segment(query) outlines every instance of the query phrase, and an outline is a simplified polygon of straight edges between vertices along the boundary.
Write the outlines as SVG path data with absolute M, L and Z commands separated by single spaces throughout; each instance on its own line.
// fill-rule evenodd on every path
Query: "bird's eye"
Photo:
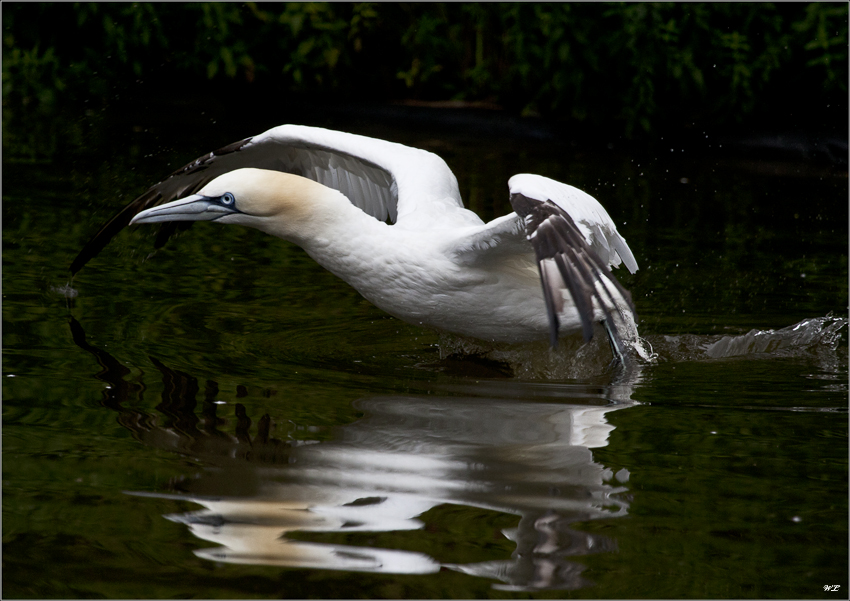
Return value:
M 233 194 L 229 192 L 228 192 L 223 195 L 222 194 L 221 200 L 222 204 L 226 205 L 230 205 L 234 203 L 235 202 L 235 198 Z

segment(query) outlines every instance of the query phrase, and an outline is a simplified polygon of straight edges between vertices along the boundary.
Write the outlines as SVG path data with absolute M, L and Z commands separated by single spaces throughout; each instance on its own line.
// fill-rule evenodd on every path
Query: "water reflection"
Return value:
M 143 444 L 190 455 L 209 467 L 198 475 L 171 484 L 181 494 L 151 495 L 193 501 L 204 509 L 165 516 L 186 525 L 194 535 L 217 546 L 196 551 L 197 556 L 220 562 L 408 574 L 435 572 L 443 568 L 501 581 L 496 587 L 509 590 L 576 589 L 589 584 L 580 576 L 584 566 L 571 559 L 578 555 L 609 551 L 617 547 L 612 539 L 571 529 L 575 522 L 626 515 L 628 472 L 614 472 L 594 459 L 593 450 L 605 446 L 613 427 L 607 422 L 607 414 L 634 405 L 628 401 L 613 402 L 602 387 L 579 387 L 574 398 L 563 398 L 572 389 L 561 386 L 558 402 L 471 396 L 408 395 L 367 397 L 354 402 L 365 417 L 341 428 L 333 440 L 314 443 L 276 438 L 268 414 L 258 421 L 255 434 L 242 406 L 236 405 L 235 435 L 220 431 L 215 383 L 207 382 L 203 391 L 195 378 L 154 361 L 166 386 L 154 417 L 124 406 L 140 385 L 126 382 L 127 369 L 104 351 L 87 343 L 81 326 L 72 320 L 71 325 L 76 343 L 95 356 L 103 368 L 96 376 L 109 384 L 103 404 L 119 412 L 119 420 Z M 443 505 L 479 508 L 515 516 L 518 525 L 501 531 L 516 546 L 510 557 L 486 562 L 450 563 L 420 552 L 380 547 L 348 535 L 360 532 L 402 532 L 423 529 L 422 514 Z M 618 398 L 629 397 L 622 384 L 616 388 Z M 204 396 L 198 416 L 196 395 Z

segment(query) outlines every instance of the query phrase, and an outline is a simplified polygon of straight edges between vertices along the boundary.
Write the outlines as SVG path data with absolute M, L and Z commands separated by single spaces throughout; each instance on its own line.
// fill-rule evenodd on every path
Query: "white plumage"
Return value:
M 382 140 L 312 127 L 283 125 L 201 157 L 149 189 L 100 230 L 71 266 L 75 272 L 127 224 L 209 220 L 250 226 L 298 244 L 320 264 L 350 284 L 376 306 L 406 322 L 488 341 L 516 342 L 547 338 L 556 346 L 558 336 L 582 331 L 589 340 L 594 320 L 605 323 L 616 349 L 620 338 L 635 339 L 633 308 L 629 295 L 607 269 L 622 263 L 634 273 L 637 261 L 606 211 L 593 197 L 573 187 L 535 174 L 514 175 L 508 182 L 514 212 L 486 223 L 463 206 L 456 179 L 446 163 L 433 153 Z

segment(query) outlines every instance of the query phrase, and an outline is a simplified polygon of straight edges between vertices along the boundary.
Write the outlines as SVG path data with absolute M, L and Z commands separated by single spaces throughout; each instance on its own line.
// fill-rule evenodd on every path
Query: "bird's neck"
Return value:
M 267 233 L 295 243 L 301 247 L 322 266 L 350 282 L 349 271 L 358 269 L 357 265 L 367 261 L 375 255 L 376 248 L 386 243 L 390 228 L 386 223 L 379 221 L 352 204 L 347 197 L 337 191 L 317 184 L 315 190 L 316 194 L 304 200 L 304 211 L 291 212 L 285 217 L 267 220 L 254 225 Z

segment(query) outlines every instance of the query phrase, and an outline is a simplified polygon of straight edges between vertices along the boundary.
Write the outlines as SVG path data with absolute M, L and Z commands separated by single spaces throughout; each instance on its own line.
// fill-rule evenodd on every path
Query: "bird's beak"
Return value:
M 135 215 L 129 224 L 152 223 L 175 221 L 210 221 L 238 212 L 236 209 L 224 206 L 212 198 L 200 195 L 191 195 L 191 196 L 145 210 Z

